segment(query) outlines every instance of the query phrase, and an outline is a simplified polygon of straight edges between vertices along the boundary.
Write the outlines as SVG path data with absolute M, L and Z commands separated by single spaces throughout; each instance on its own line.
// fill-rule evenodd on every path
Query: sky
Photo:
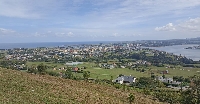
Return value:
M 73 42 L 96 41 L 123 41 L 146 40 L 155 40 L 176 39 L 180 39 L 200 37 L 200 0 L 0 0 L 0 43 L 12 43 L 35 42 Z

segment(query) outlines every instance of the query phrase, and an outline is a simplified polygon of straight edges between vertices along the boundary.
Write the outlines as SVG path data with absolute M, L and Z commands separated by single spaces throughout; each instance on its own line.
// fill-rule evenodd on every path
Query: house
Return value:
M 163 71 L 162 70 L 162 74 L 168 74 L 170 72 L 167 70 Z
M 119 75 L 117 78 L 112 81 L 113 82 L 121 84 L 124 84 L 122 83 L 129 85 L 133 83 L 135 83 L 136 78 L 130 75 L 131 76 Z
M 73 67 L 72 70 L 72 72 L 76 72 L 80 69 L 77 67 Z
M 102 67 L 106 69 L 112 69 L 116 67 L 112 64 L 109 64 L 105 63 L 103 64 L 99 64 L 99 67 L 102 68 Z
M 164 78 L 161 76 L 156 78 L 158 79 L 156 80 L 158 80 L 165 83 L 172 83 L 173 82 L 173 78 Z
M 160 76 L 156 78 L 158 79 L 157 80 L 161 81 L 161 82 L 170 84 L 174 85 L 178 85 L 182 83 L 181 82 L 175 81 L 174 82 L 173 78 L 164 78 L 161 76 Z

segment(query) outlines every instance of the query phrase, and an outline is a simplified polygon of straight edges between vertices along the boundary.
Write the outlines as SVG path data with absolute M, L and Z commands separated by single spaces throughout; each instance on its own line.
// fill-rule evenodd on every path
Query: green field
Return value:
M 88 68 L 82 70 L 86 71 L 90 71 L 90 77 L 93 78 L 106 79 L 110 79 L 111 77 L 116 78 L 119 74 L 128 75 L 134 76 L 138 78 L 141 77 L 150 77 L 150 73 L 152 72 L 156 75 L 158 76 L 162 76 L 163 75 L 159 73 L 162 71 L 167 70 L 169 71 L 169 73 L 164 75 L 167 77 L 180 76 L 186 77 L 200 74 L 200 68 L 193 68 L 177 66 L 174 68 L 158 67 L 152 66 L 144 68 L 146 70 L 145 72 L 141 72 L 134 70 L 133 70 L 126 68 L 121 68 L 107 69 L 96 67 L 95 68 L 96 64 L 92 63 L 86 63 L 77 65 L 78 67 L 82 67 L 84 66 Z M 66 65 L 57 63 L 57 64 L 49 62 L 43 62 L 45 65 L 50 66 L 52 67 L 48 69 L 49 71 L 53 70 L 54 66 L 56 68 L 68 67 Z M 27 65 L 30 66 L 35 64 L 36 65 L 40 64 L 42 62 L 27 62 Z M 75 75 L 80 76 L 80 75 L 75 73 Z M 56 71 L 60 72 L 57 70 L 56 70 Z

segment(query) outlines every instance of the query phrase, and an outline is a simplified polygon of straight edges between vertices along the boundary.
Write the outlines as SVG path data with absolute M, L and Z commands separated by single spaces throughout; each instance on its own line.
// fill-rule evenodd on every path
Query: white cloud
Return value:
M 56 0 L 0 0 L 0 8 L 1 6 L 0 12 L 0 16 L 12 17 L 23 18 L 28 18 L 34 19 L 43 18 L 49 14 L 53 15 L 56 12 L 62 12 L 64 7 L 67 8 L 66 3 L 69 1 L 67 0 L 60 0 L 59 2 Z M 70 12 L 66 9 L 65 14 L 66 12 Z M 71 7 L 72 9 L 74 8 L 72 7 Z
M 174 25 L 171 23 L 168 24 L 164 26 L 160 27 L 156 27 L 155 30 L 158 31 L 175 31 L 175 30 L 179 32 L 185 31 L 188 32 L 200 32 L 200 18 L 198 17 L 199 18 L 190 19 L 186 21 L 184 21 L 176 25 Z
M 0 36 L 9 37 L 25 37 L 29 36 L 26 34 L 26 35 L 22 33 L 20 33 L 16 31 L 10 29 L 0 28 Z
M 27 0 L 28 1 L 22 0 L 16 0 L 18 1 L 12 0 L 0 0 L 0 7 L 1 7 L 0 11 L 0 15 L 9 17 L 13 17 L 26 18 L 37 18 L 41 15 L 37 14 L 39 13 L 31 12 L 32 8 L 33 9 L 31 5 L 28 5 L 29 1 Z
M 74 37 L 74 33 L 72 32 L 67 32 L 69 33 L 64 32 L 60 33 L 57 32 L 56 34 L 55 32 L 55 36 L 60 37 Z
M 156 27 L 155 30 L 158 31 L 175 31 L 176 30 L 172 23 L 168 23 L 167 25 L 160 27 Z
M 15 33 L 15 31 L 13 30 L 2 28 L 0 28 L 0 33 L 5 34 Z
M 121 36 L 117 33 L 114 33 L 110 36 L 117 37 Z
M 18 35 L 16 32 L 16 31 L 10 29 L 0 28 L 0 36 L 13 36 Z
M 164 18 L 178 16 L 185 16 L 189 14 L 193 15 L 197 13 L 190 9 L 191 9 L 197 6 L 200 6 L 200 1 L 198 0 L 147 0 L 122 0 L 124 1 L 118 0 L 102 0 L 100 1 L 96 0 L 92 0 L 92 4 L 88 3 L 88 4 L 92 6 L 87 7 L 90 8 L 90 11 L 83 11 L 85 15 L 81 15 L 82 19 L 85 21 L 84 23 L 80 22 L 79 27 L 82 28 L 98 28 L 102 29 L 103 28 L 107 29 L 114 28 L 122 28 L 126 26 L 132 26 L 136 24 L 138 24 L 142 22 L 145 23 L 145 21 L 149 21 L 153 19 L 158 16 L 162 16 L 159 18 Z M 191 10 L 186 12 L 186 8 L 187 9 Z M 85 7 L 80 7 L 83 8 Z
M 196 18 L 192 19 L 189 19 L 189 20 L 179 24 L 176 26 L 180 28 L 180 30 L 185 31 L 189 31 L 200 32 L 200 18 Z
M 135 37 L 142 36 L 142 34 L 126 34 L 122 36 L 129 37 Z
M 72 37 L 75 35 L 71 32 L 69 32 L 68 31 L 67 36 Z
M 157 31 L 172 31 L 175 33 L 179 31 L 187 31 L 198 32 L 200 29 L 199 22 L 199 18 L 191 19 L 187 21 L 180 23 L 177 22 L 177 19 L 184 20 L 188 16 L 195 17 L 199 16 L 200 0 L 99 0 L 93 0 L 89 1 L 83 0 L 59 0 L 59 2 L 56 0 L 0 0 L 0 18 L 4 18 L 0 25 L 6 25 L 6 27 L 12 27 L 16 26 L 16 31 L 23 31 L 24 36 L 35 37 L 42 37 L 46 36 L 45 39 L 48 38 L 53 40 L 59 37 L 69 37 L 72 41 L 71 37 L 76 38 L 84 39 L 90 40 L 90 36 L 100 40 L 100 37 L 106 37 L 101 39 L 112 39 L 114 38 L 119 40 L 122 39 L 131 39 L 130 37 L 138 38 L 155 33 L 160 34 L 151 29 L 153 28 Z M 33 25 L 31 27 L 26 25 Z M 2 29 L 0 33 L 3 34 Z M 32 31 L 39 31 L 36 33 Z M 13 19 L 15 18 L 21 18 L 19 19 Z M 155 24 L 158 26 L 156 28 Z
M 36 33 L 32 36 L 37 37 L 46 37 L 46 34 L 41 34 L 43 33 L 34 32 Z

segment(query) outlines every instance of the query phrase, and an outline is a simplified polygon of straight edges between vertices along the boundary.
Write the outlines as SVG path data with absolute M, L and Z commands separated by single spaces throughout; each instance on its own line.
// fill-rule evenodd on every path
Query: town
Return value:
M 0 0 L 0 63 L 0 104 L 200 104 L 200 30 L 200 17 L 199 13 L 200 7 L 200 0 L 58 0 Z
M 89 82 L 96 83 L 105 83 L 110 84 L 115 83 L 114 85 L 117 89 L 124 85 L 141 89 L 146 89 L 147 88 L 156 90 L 160 90 L 164 88 L 173 91 L 177 92 L 182 91 L 189 89 L 191 84 L 191 79 L 187 76 L 192 76 L 200 73 L 199 68 L 200 68 L 199 61 L 194 61 L 183 56 L 156 50 L 145 47 L 140 43 L 132 42 L 123 42 L 119 43 L 111 43 L 107 44 L 99 43 L 101 44 L 91 45 L 87 44 L 66 46 L 48 47 L 28 48 L 24 48 L 2 49 L 0 53 L 1 62 L 0 60 L 0 66 L 4 68 L 13 69 L 35 74 L 39 73 L 48 74 L 52 76 L 60 77 L 70 79 L 79 80 L 83 80 L 87 79 Z

